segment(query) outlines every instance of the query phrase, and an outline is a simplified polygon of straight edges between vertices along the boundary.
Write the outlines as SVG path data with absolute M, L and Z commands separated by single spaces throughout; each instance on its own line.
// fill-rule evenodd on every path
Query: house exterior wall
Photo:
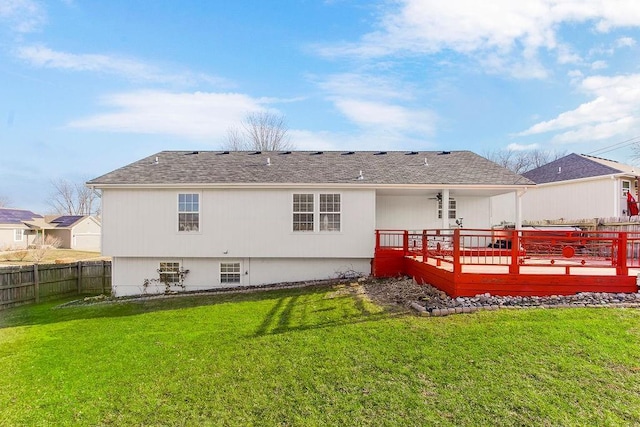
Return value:
M 159 276 L 158 269 L 161 262 L 179 262 L 182 268 L 190 271 L 184 276 L 184 291 L 208 290 L 233 286 L 252 286 L 285 282 L 320 280 L 340 277 L 345 275 L 362 274 L 367 276 L 370 272 L 370 258 L 361 259 L 309 258 L 201 258 L 143 257 L 114 257 L 112 267 L 113 296 L 164 293 L 165 285 L 158 281 Z M 240 262 L 240 283 L 232 284 L 220 282 L 220 266 L 222 262 L 227 263 Z M 183 290 L 178 286 L 171 286 L 170 290 Z
M 426 195 L 379 195 L 376 200 L 376 229 L 382 229 L 417 230 L 443 228 L 443 220 L 438 217 L 438 201 Z M 486 197 L 456 197 L 455 195 L 451 196 L 456 202 L 456 218 L 463 218 L 464 227 L 471 228 L 486 228 L 490 226 L 489 216 L 490 210 L 490 199 Z M 450 219 L 446 222 L 451 229 L 456 227 L 455 219 Z
M 372 258 L 374 249 L 375 203 L 375 191 L 348 190 L 344 191 L 308 189 L 292 190 L 228 190 L 214 189 L 196 190 L 192 189 L 176 190 L 153 189 L 139 190 L 108 190 L 103 191 L 103 255 L 133 257 L 144 255 L 150 257 L 169 257 L 173 256 L 213 258 L 223 256 L 250 258 L 273 257 L 292 258 Z M 292 222 L 292 201 L 294 193 L 341 193 L 341 232 L 294 232 Z M 177 198 L 179 193 L 200 193 L 200 227 L 198 232 L 177 232 Z
M 78 250 L 99 252 L 101 249 L 101 226 L 97 221 L 90 217 L 87 217 L 73 226 L 71 236 L 70 248 Z
M 28 245 L 28 237 L 26 233 L 27 227 L 22 226 L 18 225 L 8 225 L 4 226 L 0 226 L 0 251 L 4 250 L 15 249 L 26 249 Z M 15 240 L 15 229 L 23 229 L 23 238 L 20 242 Z
M 562 219 L 578 219 L 622 216 L 622 210 L 620 202 L 621 190 L 619 181 L 608 177 L 601 179 L 566 183 L 553 185 L 549 184 L 543 184 L 526 192 L 523 197 L 522 201 L 523 219 L 532 221 Z
M 71 248 L 71 229 L 52 229 L 44 231 L 47 238 L 51 237 L 59 240 L 59 248 L 67 249 Z M 46 238 L 45 241 L 46 243 Z
M 626 210 L 626 198 L 622 191 L 622 179 L 608 176 L 599 178 L 579 181 L 568 181 L 552 184 L 541 184 L 533 188 L 529 188 L 522 196 L 522 220 L 527 221 L 554 220 L 562 219 L 573 220 L 593 218 L 619 217 L 625 215 L 622 210 Z M 515 206 L 513 202 L 514 194 L 506 194 L 492 197 L 491 202 L 492 209 L 493 225 L 499 225 L 498 219 L 511 223 L 515 222 Z

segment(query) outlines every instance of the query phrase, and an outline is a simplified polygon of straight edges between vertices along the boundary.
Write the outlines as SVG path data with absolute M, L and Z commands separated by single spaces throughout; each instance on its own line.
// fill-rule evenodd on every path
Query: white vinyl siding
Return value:
M 103 245 L 102 252 L 104 256 L 154 257 L 167 260 L 190 257 L 216 258 L 225 256 L 234 259 L 254 257 L 286 257 L 303 258 L 336 257 L 363 258 L 372 257 L 375 244 L 375 190 L 365 189 L 340 191 L 340 232 L 319 232 L 318 217 L 314 216 L 314 224 L 318 232 L 293 232 L 292 221 L 292 207 L 293 193 L 313 194 L 317 191 L 282 189 L 203 189 L 200 193 L 200 232 L 177 232 L 177 191 L 169 189 L 108 189 L 103 192 Z M 219 268 L 216 264 L 214 276 L 217 282 Z M 328 189 L 316 193 L 329 194 L 335 193 Z M 187 279 L 192 280 L 193 271 Z M 313 202 L 318 205 L 316 195 Z
M 178 231 L 183 232 L 197 232 L 200 228 L 200 211 L 199 194 L 195 193 L 182 193 L 178 195 Z
M 22 229 L 15 229 L 14 232 L 14 241 L 19 242 L 23 241 L 24 239 L 24 230 Z

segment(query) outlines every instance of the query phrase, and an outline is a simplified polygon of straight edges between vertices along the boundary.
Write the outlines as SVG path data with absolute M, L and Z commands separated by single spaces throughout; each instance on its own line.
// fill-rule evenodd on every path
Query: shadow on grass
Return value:
M 332 316 L 323 321 L 323 316 L 314 316 L 315 324 L 308 315 L 305 322 L 291 323 L 294 312 L 299 320 L 301 312 L 309 300 L 319 299 L 321 294 L 328 294 L 336 289 L 336 284 L 323 284 L 303 287 L 282 289 L 264 289 L 247 292 L 235 292 L 193 295 L 180 295 L 161 298 L 150 298 L 130 299 L 89 304 L 65 304 L 78 299 L 72 298 L 10 308 L 0 311 L 0 328 L 34 325 L 40 325 L 77 320 L 103 318 L 114 318 L 141 315 L 140 314 L 230 303 L 265 302 L 271 300 L 277 300 L 256 332 L 257 335 L 285 332 L 289 330 L 328 326 L 338 324 Z M 355 312 L 342 319 L 341 323 L 351 323 L 362 316 L 371 317 L 371 313 L 365 309 L 364 303 L 356 296 L 350 296 L 356 300 L 351 304 L 357 308 Z M 327 307 L 322 310 L 330 311 L 333 307 Z M 378 317 L 383 317 L 381 312 Z
M 324 307 L 316 306 L 309 307 L 312 303 L 317 305 L 318 301 L 305 301 L 306 294 L 292 295 L 282 295 L 265 316 L 262 322 L 255 332 L 255 336 L 260 336 L 331 327 L 350 324 L 375 321 L 395 315 L 403 315 L 407 312 L 388 312 L 381 307 L 366 303 L 362 296 L 353 291 L 351 287 L 333 287 L 323 291 L 328 294 L 325 299 L 335 300 L 333 304 Z M 329 290 L 338 295 L 330 297 Z

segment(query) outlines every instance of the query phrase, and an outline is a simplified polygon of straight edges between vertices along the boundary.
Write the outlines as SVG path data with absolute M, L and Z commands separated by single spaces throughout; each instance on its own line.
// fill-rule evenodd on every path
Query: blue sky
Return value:
M 162 1 L 0 0 L 0 165 L 0 198 L 8 199 L 12 206 L 47 213 L 52 180 L 61 178 L 80 183 L 161 150 L 221 149 L 229 127 L 236 126 L 248 112 L 273 111 L 286 116 L 292 143 L 300 150 L 470 150 L 483 155 L 502 149 L 590 153 L 633 164 L 631 141 L 640 140 L 640 2 L 629 0 L 456 0 L 352 1 L 348 0 L 202 1 Z

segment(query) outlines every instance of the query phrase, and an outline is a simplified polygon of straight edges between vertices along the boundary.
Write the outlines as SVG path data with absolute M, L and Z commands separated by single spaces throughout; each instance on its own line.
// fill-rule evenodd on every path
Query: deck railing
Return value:
M 376 252 L 385 251 L 400 251 L 403 256 L 409 256 L 440 267 L 443 266 L 453 272 L 473 272 L 473 266 L 501 266 L 506 272 L 515 274 L 543 269 L 549 274 L 571 274 L 572 269 L 593 268 L 603 268 L 614 269 L 616 275 L 628 275 L 628 268 L 640 268 L 640 232 L 618 232 L 584 231 L 577 229 L 541 230 L 524 229 L 516 230 L 470 229 L 423 230 L 419 231 L 397 230 L 376 230 Z

